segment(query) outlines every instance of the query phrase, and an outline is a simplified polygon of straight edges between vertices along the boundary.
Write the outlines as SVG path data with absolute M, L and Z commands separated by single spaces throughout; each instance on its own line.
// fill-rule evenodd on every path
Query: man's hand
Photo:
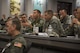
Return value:
M 27 23 L 22 23 L 23 26 L 28 26 L 32 28 L 32 25 L 26 22 Z
M 72 24 L 76 24 L 80 25 L 80 23 L 77 18 L 73 18 L 72 22 L 74 23 Z

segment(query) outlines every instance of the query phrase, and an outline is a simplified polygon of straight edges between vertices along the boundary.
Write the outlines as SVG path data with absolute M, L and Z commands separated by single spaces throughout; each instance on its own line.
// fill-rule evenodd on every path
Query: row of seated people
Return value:
M 41 12 L 38 10 L 34 10 L 32 15 L 31 15 L 28 19 L 26 14 L 24 14 L 20 15 L 20 17 L 16 16 L 14 18 L 10 17 L 5 22 L 4 24 L 6 25 L 5 28 L 7 30 L 8 34 L 9 34 L 14 38 L 11 42 L 6 45 L 0 53 L 26 53 L 25 49 L 27 49 L 27 45 L 26 47 L 27 43 L 26 40 L 24 38 L 21 34 L 20 30 L 23 31 L 21 30 L 25 30 L 25 32 L 31 32 L 32 34 L 32 29 L 34 25 L 39 27 L 41 29 L 40 32 L 46 32 L 46 31 L 50 24 L 52 27 L 52 32 L 54 36 L 54 32 L 60 36 L 70 35 L 75 33 L 79 35 L 80 29 L 79 30 L 80 26 L 80 8 L 77 8 L 77 13 L 75 17 L 75 19 L 72 15 L 71 17 L 67 14 L 66 10 L 60 10 L 59 15 L 60 13 L 60 20 L 57 16 L 53 16 L 53 11 L 52 10 L 48 10 L 44 12 L 43 16 L 41 16 Z
M 80 20 L 79 22 L 80 18 L 80 8 L 76 8 L 78 9 L 74 10 L 74 14 L 70 16 L 68 15 L 66 10 L 64 9 L 60 10 L 59 12 L 59 16 L 56 14 L 52 12 L 54 11 L 50 10 L 46 10 L 41 17 L 41 12 L 37 9 L 33 10 L 33 12 L 28 19 L 28 16 L 25 14 L 23 14 L 19 16 L 18 15 L 14 17 L 16 18 L 19 18 L 20 21 L 22 26 L 22 30 L 21 31 L 28 33 L 32 33 L 33 31 L 33 29 L 34 25 L 38 27 L 39 27 L 39 32 L 46 32 L 50 24 L 52 28 L 52 34 L 56 36 L 55 33 L 59 36 L 65 36 L 70 35 L 74 35 L 78 34 L 79 36 L 80 32 L 79 34 L 80 30 Z M 8 20 L 12 19 L 12 17 L 10 17 L 6 20 Z

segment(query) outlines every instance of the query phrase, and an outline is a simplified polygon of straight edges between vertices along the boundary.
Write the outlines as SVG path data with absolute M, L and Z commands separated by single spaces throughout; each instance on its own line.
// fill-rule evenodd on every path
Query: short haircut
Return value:
M 61 9 L 64 10 L 65 13 L 67 13 L 67 10 L 65 9 Z
M 53 15 L 53 11 L 51 10 L 46 10 L 45 13 L 47 13 L 51 15 Z
M 37 9 L 33 10 L 36 11 L 40 14 L 41 14 L 41 11 Z
M 21 16 L 26 15 L 27 18 L 27 14 L 23 13 L 25 14 L 21 14 Z
M 13 18 L 12 20 L 11 18 L 12 24 L 15 24 L 16 26 L 16 30 L 20 31 L 21 29 L 21 24 L 19 19 L 17 18 Z

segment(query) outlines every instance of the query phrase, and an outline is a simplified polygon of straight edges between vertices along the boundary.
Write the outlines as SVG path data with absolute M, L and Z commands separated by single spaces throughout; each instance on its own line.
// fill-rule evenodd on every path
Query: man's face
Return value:
M 66 16 L 66 12 L 64 10 L 60 10 L 59 14 L 61 15 L 59 16 L 65 17 Z
M 37 18 L 39 15 L 40 14 L 36 11 L 33 11 L 33 18 Z
M 44 13 L 44 17 L 46 21 L 47 19 L 47 21 L 51 19 L 49 18 L 53 17 L 49 14 L 47 13 Z
M 21 15 L 21 20 L 25 21 L 27 18 L 26 14 L 25 16 L 24 14 L 22 17 Z
M 76 10 L 78 11 L 77 12 L 76 16 L 79 20 L 80 18 L 80 8 Z
M 15 29 L 16 28 L 12 25 L 12 21 L 7 21 L 6 24 L 6 29 L 8 33 L 8 34 L 12 34 Z

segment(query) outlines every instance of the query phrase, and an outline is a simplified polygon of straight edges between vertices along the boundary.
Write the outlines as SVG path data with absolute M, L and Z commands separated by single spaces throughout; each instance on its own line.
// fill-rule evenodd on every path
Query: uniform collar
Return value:
M 38 23 L 40 19 L 39 17 L 36 19 L 34 19 L 34 23 Z

